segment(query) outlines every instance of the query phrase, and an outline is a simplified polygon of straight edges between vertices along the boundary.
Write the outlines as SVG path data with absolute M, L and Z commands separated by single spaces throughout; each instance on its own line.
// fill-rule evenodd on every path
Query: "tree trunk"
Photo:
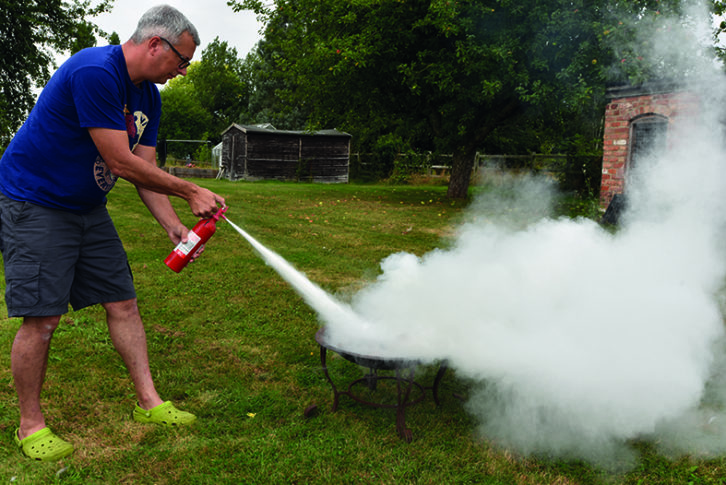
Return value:
M 455 149 L 453 153 L 451 172 L 447 194 L 450 199 L 463 199 L 467 197 L 475 158 L 476 150 L 463 147 Z

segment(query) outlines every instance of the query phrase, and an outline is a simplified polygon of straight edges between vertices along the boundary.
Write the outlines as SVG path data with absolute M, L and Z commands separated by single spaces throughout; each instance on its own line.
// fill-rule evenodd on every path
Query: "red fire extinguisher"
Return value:
M 198 222 L 188 234 L 188 239 L 186 243 L 179 243 L 164 261 L 169 268 L 178 273 L 185 267 L 202 247 L 211 237 L 216 232 L 216 223 L 228 208 L 225 206 L 216 211 L 218 212 L 209 219 L 203 219 Z

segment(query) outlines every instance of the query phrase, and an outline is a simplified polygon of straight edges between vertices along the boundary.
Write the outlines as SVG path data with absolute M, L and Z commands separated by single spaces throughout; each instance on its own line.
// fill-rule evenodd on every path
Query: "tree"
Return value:
M 95 45 L 98 28 L 87 19 L 109 10 L 113 0 L 101 0 L 94 8 L 89 0 L 74 0 L 62 2 L 58 0 L 0 0 L 0 145 L 4 146 L 26 117 L 35 102 L 34 89 L 44 86 L 50 76 L 51 68 L 55 67 L 53 58 L 54 52 L 75 52 L 83 48 Z
M 716 45 L 715 49 L 718 56 L 722 61 L 726 61 L 726 48 L 720 38 L 721 34 L 726 33 L 726 1 L 720 0 L 716 0 L 714 3 L 713 11 L 715 18 L 722 19 L 714 33 L 714 42 Z
M 333 124 L 369 140 L 394 134 L 414 148 L 454 154 L 448 195 L 453 198 L 466 197 L 476 151 L 503 140 L 503 132 L 526 125 L 547 137 L 547 127 L 555 123 L 573 130 L 572 135 L 579 135 L 579 120 L 591 116 L 601 117 L 606 82 L 654 74 L 636 62 L 621 65 L 621 51 L 612 38 L 630 45 L 640 27 L 664 13 L 681 14 L 681 0 L 432 0 L 423 2 L 402 0 L 359 0 L 351 3 L 340 0 L 277 0 L 273 3 L 250 0 L 228 0 L 233 9 L 253 9 L 265 24 L 265 47 L 273 51 L 266 72 L 285 86 L 277 91 L 283 102 L 299 105 L 308 115 L 309 126 Z M 628 55 L 638 60 L 637 45 Z
M 195 62 L 188 66 L 188 77 L 178 77 L 168 81 L 165 87 L 161 90 L 162 108 L 158 138 L 162 140 L 172 139 L 185 140 L 208 140 L 209 132 L 213 120 L 212 116 L 201 103 L 196 89 L 189 76 L 201 67 L 199 62 Z M 190 147 L 176 147 L 170 147 L 169 152 L 179 157 L 186 155 Z
M 221 139 L 221 133 L 231 124 L 237 121 L 246 111 L 248 103 L 248 84 L 243 61 L 238 58 L 236 49 L 229 47 L 227 43 L 216 38 L 203 51 L 201 60 L 193 63 L 189 66 L 186 76 L 173 79 L 161 90 L 162 106 L 159 134 L 159 139 L 184 139 L 207 140 L 217 144 Z
M 108 40 L 109 45 L 121 45 L 120 37 L 119 37 L 118 33 L 114 31 L 109 35 Z
M 249 97 L 247 75 L 243 62 L 238 56 L 236 48 L 230 47 L 226 41 L 221 41 L 217 36 L 203 51 L 201 60 L 198 65 L 187 74 L 188 80 L 194 87 L 195 94 L 201 105 L 211 116 L 211 124 L 206 128 L 215 142 L 221 139 L 221 132 L 238 119 L 247 109 Z
M 257 45 L 246 57 L 244 61 L 245 69 L 248 75 L 249 83 L 249 102 L 247 111 L 240 120 L 245 124 L 271 124 L 278 129 L 297 130 L 306 124 L 307 115 L 298 103 L 286 103 L 278 93 L 286 89 L 284 78 L 277 76 L 269 71 L 276 65 L 274 61 L 275 49 L 267 47 L 268 43 L 263 38 Z

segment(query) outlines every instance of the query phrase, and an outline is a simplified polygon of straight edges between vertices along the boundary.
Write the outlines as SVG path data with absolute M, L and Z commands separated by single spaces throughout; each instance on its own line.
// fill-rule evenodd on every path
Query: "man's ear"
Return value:
M 163 42 L 159 36 L 153 36 L 147 40 L 147 45 L 150 52 L 153 57 L 158 52 L 164 49 Z

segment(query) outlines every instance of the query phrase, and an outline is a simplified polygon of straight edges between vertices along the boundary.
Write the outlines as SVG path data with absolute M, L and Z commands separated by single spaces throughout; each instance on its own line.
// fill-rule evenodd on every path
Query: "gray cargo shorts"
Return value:
M 53 316 L 67 313 L 69 303 L 75 311 L 94 304 L 127 300 L 136 297 L 132 275 L 124 248 L 104 203 L 85 215 L 51 209 L 26 202 L 15 201 L 0 194 L 0 248 L 4 262 L 6 287 L 5 298 L 9 317 L 38 316 Z

